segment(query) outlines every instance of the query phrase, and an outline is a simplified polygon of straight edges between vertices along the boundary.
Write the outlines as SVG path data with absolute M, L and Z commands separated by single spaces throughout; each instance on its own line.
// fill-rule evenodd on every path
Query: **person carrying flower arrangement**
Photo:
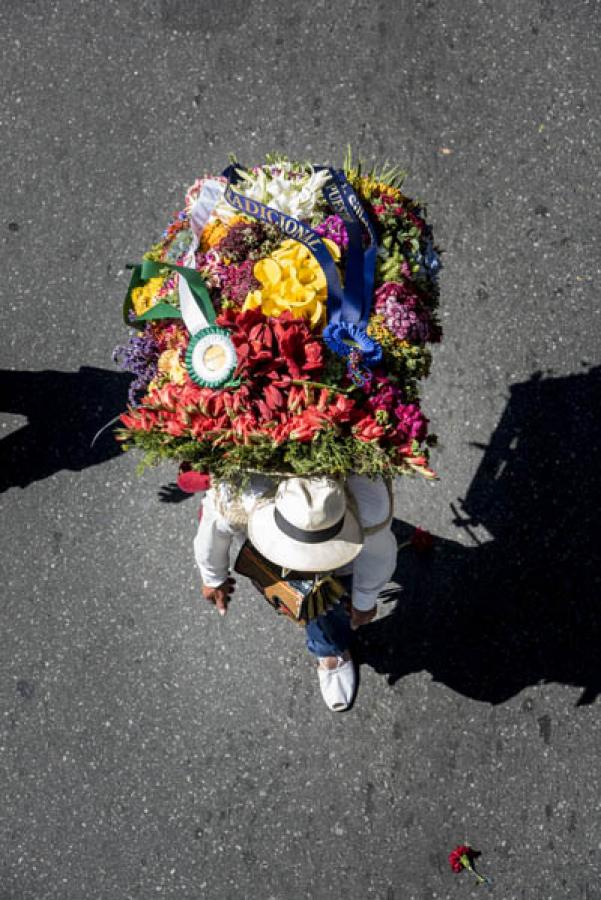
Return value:
M 306 624 L 307 649 L 318 659 L 318 675 L 323 699 L 332 711 L 343 711 L 352 703 L 356 682 L 354 665 L 349 652 L 351 631 L 375 618 L 378 594 L 392 576 L 396 563 L 396 541 L 390 529 L 392 514 L 391 485 L 383 480 L 352 475 L 345 481 L 328 477 L 290 477 L 277 483 L 262 476 L 253 477 L 248 487 L 235 499 L 223 484 L 213 488 L 204 497 L 201 519 L 194 545 L 195 555 L 203 583 L 202 594 L 222 616 L 226 614 L 235 583 L 230 576 L 230 550 L 234 536 L 247 531 L 252 544 L 261 554 L 285 572 L 332 573 L 341 576 L 352 576 L 351 605 L 350 613 L 340 602 Z
M 401 192 L 403 173 L 396 169 L 366 174 L 348 160 L 342 169 L 293 162 L 273 156 L 264 164 L 247 169 L 232 165 L 220 176 L 198 179 L 186 194 L 186 205 L 132 273 L 123 316 L 138 331 L 114 358 L 136 375 L 117 437 L 125 446 L 143 450 L 147 464 L 173 458 L 195 473 L 210 473 L 211 483 L 194 547 L 206 597 L 224 615 L 235 583 L 230 577 L 230 551 L 234 535 L 248 533 L 247 562 L 251 555 L 259 568 L 316 575 L 312 582 L 300 578 L 302 605 L 291 616 L 306 623 L 308 649 L 319 659 L 318 672 L 324 698 L 331 709 L 349 708 L 356 680 L 349 650 L 351 631 L 373 619 L 379 592 L 395 569 L 395 543 L 390 530 L 392 478 L 410 473 L 436 478 L 429 466 L 429 448 L 434 441 L 419 402 L 418 381 L 429 373 L 430 344 L 441 339 L 437 318 L 439 257 L 421 206 Z M 351 610 L 331 599 L 341 585 L 327 574 L 352 575 Z M 283 592 L 299 579 L 279 574 Z M 282 599 L 263 591 L 273 606 Z

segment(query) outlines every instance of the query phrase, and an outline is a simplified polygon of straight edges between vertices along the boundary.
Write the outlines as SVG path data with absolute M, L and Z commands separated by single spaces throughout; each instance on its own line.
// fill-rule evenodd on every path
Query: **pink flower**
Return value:
M 417 404 L 401 404 L 394 409 L 394 413 L 397 419 L 396 431 L 399 438 L 410 443 L 413 440 L 420 442 L 426 439 L 428 420 L 423 414 Z
M 391 411 L 395 404 L 399 402 L 400 396 L 399 389 L 394 385 L 386 377 L 376 377 L 372 381 L 371 390 L 372 392 L 366 402 L 370 409 L 374 412 L 380 410 Z
M 375 296 L 375 313 L 384 317 L 386 327 L 400 340 L 407 340 L 418 343 L 433 342 L 440 340 L 441 334 L 441 329 L 433 320 L 431 315 L 420 296 L 409 283 L 401 282 L 387 282 L 377 289 Z
M 238 265 L 232 264 L 223 268 L 220 279 L 220 285 L 223 296 L 228 299 L 241 305 L 249 292 L 260 287 L 260 282 L 253 276 L 254 260 L 248 259 Z
M 348 245 L 348 234 L 342 218 L 337 215 L 330 215 L 325 220 L 314 227 L 314 230 L 321 236 L 331 240 L 341 248 L 346 248 Z

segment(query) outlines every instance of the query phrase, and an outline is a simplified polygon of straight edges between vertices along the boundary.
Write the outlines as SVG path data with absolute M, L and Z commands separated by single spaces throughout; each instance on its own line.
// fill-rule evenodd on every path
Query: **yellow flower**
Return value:
M 250 292 L 245 299 L 243 310 L 260 308 L 265 315 L 276 317 L 285 311 L 290 311 L 296 317 L 307 317 L 313 327 L 325 325 L 326 318 L 327 284 L 325 276 L 316 258 L 303 244 L 290 239 L 285 241 L 268 257 L 260 260 L 254 265 L 253 274 L 262 287 Z M 334 242 L 327 239 L 323 239 L 333 258 L 338 261 L 340 257 L 340 250 Z
M 175 349 L 171 349 L 163 352 L 158 359 L 158 370 L 169 377 L 170 381 L 180 385 L 184 383 L 186 378 L 186 371 L 180 361 L 179 350 Z
M 241 216 L 235 216 L 226 223 L 218 219 L 209 222 L 202 231 L 201 238 L 201 249 L 204 253 L 209 249 L 217 245 L 227 234 L 232 226 L 238 223 L 247 221 L 245 217 Z
M 152 278 L 143 286 L 138 287 L 133 290 L 131 296 L 133 308 L 137 316 L 143 315 L 154 303 L 156 296 L 164 281 L 162 276 Z
M 377 198 L 383 194 L 391 196 L 398 201 L 403 199 L 402 191 L 397 188 L 372 178 L 366 175 L 361 175 L 355 170 L 348 172 L 348 180 L 359 194 L 368 200 Z

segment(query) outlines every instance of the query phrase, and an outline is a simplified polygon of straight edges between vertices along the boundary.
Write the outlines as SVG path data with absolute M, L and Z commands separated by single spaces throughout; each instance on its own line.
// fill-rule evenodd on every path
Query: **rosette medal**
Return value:
M 216 315 L 205 285 L 193 284 L 180 274 L 179 291 L 181 313 L 191 337 L 185 356 L 186 367 L 191 380 L 203 387 L 218 388 L 228 384 L 237 364 L 236 351 L 228 331 L 224 328 L 214 325 Z M 204 185 L 191 211 L 192 226 L 195 233 L 195 238 L 186 257 L 186 263 L 193 265 L 200 234 L 211 214 L 216 203 L 221 199 L 223 188 L 220 183 L 208 180 Z
M 237 362 L 236 352 L 228 331 L 216 326 L 202 329 L 192 336 L 186 354 L 186 365 L 190 378 L 199 385 L 214 388 L 226 384 L 234 372 Z

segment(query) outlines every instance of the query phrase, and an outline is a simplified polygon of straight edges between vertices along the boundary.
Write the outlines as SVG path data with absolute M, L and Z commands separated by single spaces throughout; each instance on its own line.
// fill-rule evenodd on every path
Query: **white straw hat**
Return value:
M 248 525 L 249 538 L 258 551 L 275 564 L 295 571 L 316 573 L 334 570 L 352 561 L 361 551 L 363 544 L 363 534 L 361 526 L 355 515 L 348 507 L 342 482 L 330 477 L 294 477 L 281 481 L 274 500 L 257 506 L 250 514 Z

